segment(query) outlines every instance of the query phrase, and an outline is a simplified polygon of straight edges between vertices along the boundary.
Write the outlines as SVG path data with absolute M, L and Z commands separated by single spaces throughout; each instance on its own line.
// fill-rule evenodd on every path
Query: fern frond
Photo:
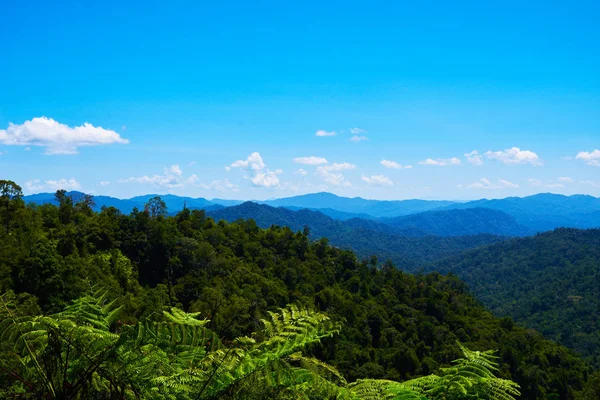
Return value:
M 395 381 L 379 379 L 362 379 L 353 383 L 348 386 L 353 393 L 361 399 L 367 400 L 386 399 L 411 400 L 426 400 L 426 397 L 421 394 L 417 391 L 404 384 Z

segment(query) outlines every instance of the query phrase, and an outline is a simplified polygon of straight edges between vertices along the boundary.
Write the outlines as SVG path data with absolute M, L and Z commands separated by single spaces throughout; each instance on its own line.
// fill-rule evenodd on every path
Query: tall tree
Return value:
M 73 213 L 73 198 L 67 194 L 66 190 L 60 188 L 55 194 L 55 198 L 59 204 L 59 218 L 62 224 L 66 224 L 70 223 L 72 219 Z
M 159 216 L 165 216 L 167 213 L 167 206 L 165 202 L 158 196 L 157 196 L 148 200 L 148 201 L 145 205 L 144 211 L 148 213 L 151 217 L 155 218 Z
M 7 235 L 9 233 L 11 216 L 11 208 L 13 208 L 15 204 L 21 202 L 23 197 L 22 188 L 14 182 L 9 180 L 0 180 L 0 198 L 2 202 L 2 207 L 5 212 L 4 222 L 5 227 Z

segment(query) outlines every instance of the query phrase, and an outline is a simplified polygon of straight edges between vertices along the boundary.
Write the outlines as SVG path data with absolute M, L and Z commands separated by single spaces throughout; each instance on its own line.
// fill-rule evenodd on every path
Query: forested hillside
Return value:
M 225 342 L 257 330 L 267 311 L 274 311 L 291 303 L 310 305 L 326 313 L 341 326 L 340 334 L 309 347 L 309 352 L 337 367 L 350 382 L 365 377 L 401 380 L 430 373 L 461 355 L 456 339 L 475 349 L 498 349 L 500 376 L 513 379 L 521 385 L 522 397 L 530 399 L 577 398 L 580 389 L 594 394 L 595 387 L 584 387 L 593 370 L 569 351 L 543 338 L 540 334 L 521 328 L 508 318 L 497 318 L 483 308 L 470 294 L 463 283 L 455 277 L 436 274 L 410 275 L 375 257 L 359 260 L 354 253 L 332 247 L 326 239 L 311 242 L 306 233 L 278 227 L 260 229 L 253 220 L 234 223 L 216 222 L 202 211 L 185 210 L 169 218 L 163 202 L 157 198 L 150 199 L 145 210 L 126 215 L 113 208 L 106 208 L 97 214 L 91 209 L 93 198 L 87 197 L 75 203 L 63 192 L 57 192 L 58 205 L 26 206 L 16 197 L 4 196 L 0 216 L 4 228 L 0 236 L 0 290 L 21 293 L 19 302 L 33 313 L 60 311 L 72 300 L 88 292 L 91 285 L 102 285 L 115 296 L 125 295 L 122 324 L 131 324 L 160 312 L 165 306 L 179 306 L 189 311 L 197 311 L 210 320 L 207 326 Z
M 294 211 L 280 207 L 276 208 L 251 202 L 247 202 L 240 205 L 212 211 L 207 213 L 217 221 L 221 219 L 231 222 L 241 219 L 253 219 L 261 228 L 267 228 L 273 225 L 286 226 L 295 231 L 308 227 L 309 234 L 312 239 L 327 238 L 334 245 L 344 249 L 351 249 L 360 257 L 367 257 L 374 254 L 383 259 L 391 259 L 398 267 L 412 272 L 427 262 L 431 262 L 460 252 L 467 249 L 503 240 L 498 236 L 485 234 L 455 237 L 423 236 L 425 232 L 413 227 L 402 227 L 398 228 L 374 221 L 359 219 L 352 219 L 345 221 L 336 220 L 316 211 L 305 209 Z
M 505 236 L 525 236 L 532 233 L 529 229 L 517 223 L 515 219 L 509 215 L 501 211 L 483 208 L 470 208 L 468 209 L 462 209 L 438 211 L 431 211 L 382 220 L 386 224 L 398 228 L 408 229 L 412 228 L 425 232 L 430 235 L 451 236 L 474 235 L 484 233 Z
M 452 272 L 468 283 L 479 300 L 497 315 L 509 315 L 524 325 L 535 329 L 564 345 L 577 351 L 596 366 L 600 367 L 600 230 L 559 229 L 532 237 L 516 239 L 484 247 L 437 263 L 433 268 L 442 272 Z

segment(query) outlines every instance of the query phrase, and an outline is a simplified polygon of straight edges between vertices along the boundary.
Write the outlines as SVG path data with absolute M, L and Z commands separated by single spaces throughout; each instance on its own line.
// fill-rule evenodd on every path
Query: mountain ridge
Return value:
M 255 201 L 255 203 L 276 207 L 283 207 L 294 210 L 307 209 L 320 212 L 338 220 L 348 220 L 356 218 L 367 220 L 373 220 L 390 224 L 390 219 L 413 215 L 426 212 L 436 212 L 481 208 L 500 211 L 515 219 L 514 223 L 503 217 L 505 228 L 514 233 L 494 232 L 514 236 L 550 230 L 560 227 L 568 227 L 585 229 L 600 227 L 600 198 L 588 195 L 574 195 L 568 196 L 549 193 L 540 193 L 535 195 L 522 197 L 509 197 L 501 199 L 482 199 L 465 202 L 452 201 L 411 199 L 407 200 L 374 200 L 357 197 L 352 198 L 342 197 L 326 192 L 309 194 L 272 200 Z M 244 201 L 236 200 L 212 199 L 177 196 L 172 194 L 160 195 L 149 194 L 128 199 L 120 199 L 108 196 L 94 196 L 96 211 L 103 206 L 118 208 L 122 213 L 130 213 L 134 207 L 141 209 L 149 198 L 159 195 L 166 203 L 170 213 L 177 213 L 185 206 L 191 209 L 212 209 L 240 205 Z M 53 193 L 43 193 L 24 197 L 25 201 L 39 204 L 47 202 L 56 204 Z M 82 192 L 67 192 L 75 197 L 83 196 Z M 437 234 L 449 235 L 445 232 L 433 231 Z M 449 213 L 443 218 L 450 218 L 454 213 Z M 463 234 L 473 233 L 466 229 Z M 490 217 L 489 224 L 496 219 Z M 395 223 L 402 220 L 398 218 Z M 486 230 L 480 227 L 480 231 Z
M 332 244 L 341 248 L 354 250 L 360 257 L 369 257 L 374 254 L 383 260 L 390 259 L 401 268 L 408 270 L 415 270 L 423 264 L 475 247 L 504 240 L 501 236 L 486 234 L 470 235 L 447 237 L 428 235 L 420 232 L 416 235 L 407 235 L 402 229 L 395 231 L 393 227 L 375 221 L 361 220 L 362 224 L 336 220 L 320 212 L 304 209 L 297 211 L 290 210 L 283 207 L 273 207 L 252 202 L 245 202 L 240 205 L 207 212 L 208 215 L 217 221 L 221 219 L 230 222 L 253 219 L 260 228 L 267 228 L 274 225 L 288 227 L 293 231 L 300 231 L 308 227 L 312 239 L 327 238 Z

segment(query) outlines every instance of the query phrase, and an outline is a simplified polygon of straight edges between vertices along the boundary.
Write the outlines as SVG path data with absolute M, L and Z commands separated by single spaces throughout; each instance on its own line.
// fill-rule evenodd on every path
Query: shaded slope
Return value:
M 562 344 L 576 350 L 600 368 L 600 230 L 558 229 L 528 238 L 519 238 L 469 251 L 461 255 L 436 263 L 434 268 L 441 272 L 453 272 L 470 285 L 475 295 L 491 310 L 499 316 L 508 315 L 527 326 L 534 328 Z
M 524 236 L 530 234 L 530 230 L 521 225 L 516 222 L 515 218 L 503 212 L 496 210 L 481 208 L 471 208 L 467 209 L 462 209 L 438 211 L 432 211 L 388 219 L 381 221 L 396 228 L 410 228 L 417 229 L 432 235 L 447 236 L 454 236 L 471 235 L 485 233 L 506 236 Z
M 390 259 L 403 269 L 412 270 L 427 262 L 433 261 L 468 249 L 502 240 L 502 238 L 492 235 L 480 235 L 456 237 L 447 237 L 431 236 L 417 237 L 403 236 L 390 230 L 388 226 L 372 221 L 363 220 L 365 225 L 361 226 L 355 221 L 337 221 L 319 212 L 304 209 L 297 211 L 246 202 L 241 205 L 208 212 L 208 215 L 217 220 L 235 221 L 241 219 L 254 219 L 259 227 L 267 228 L 273 225 L 286 226 L 295 231 L 303 230 L 306 225 L 309 229 L 311 238 L 316 239 L 324 237 L 328 238 L 332 244 L 342 248 L 354 250 L 359 256 L 364 257 L 375 255 L 382 259 Z

